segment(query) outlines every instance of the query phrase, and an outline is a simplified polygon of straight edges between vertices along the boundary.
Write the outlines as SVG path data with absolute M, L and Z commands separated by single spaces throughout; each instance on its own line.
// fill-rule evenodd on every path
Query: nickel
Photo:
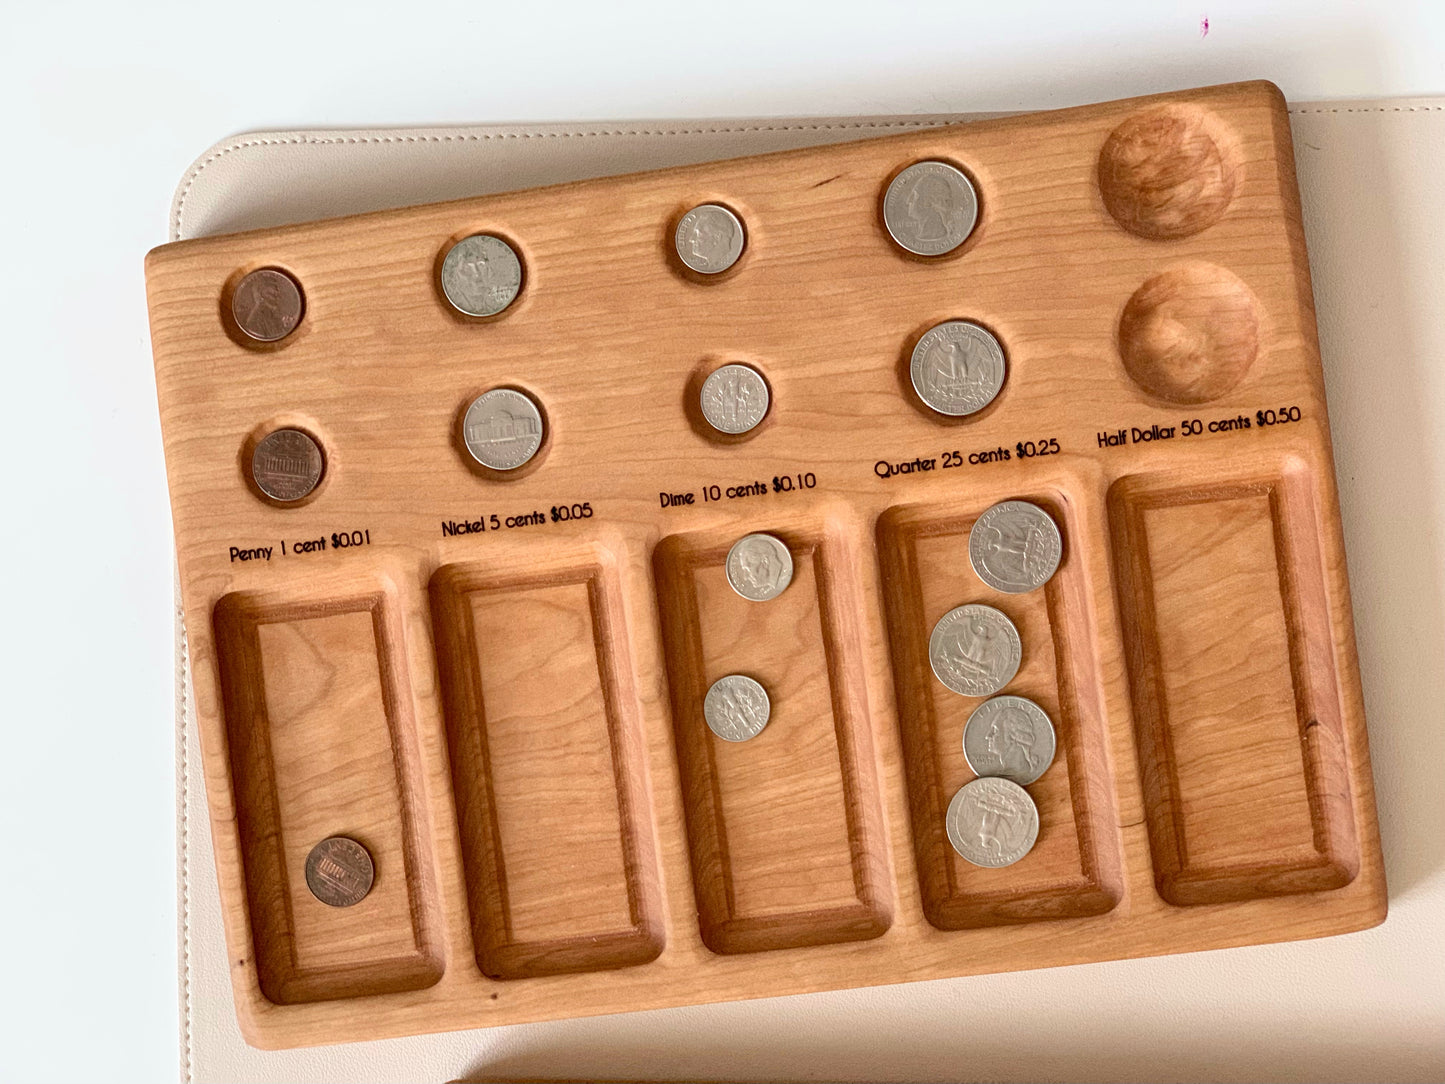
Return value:
M 962 695 L 976 697 L 991 696 L 1005 686 L 1016 674 L 1021 661 L 1021 640 L 1015 627 L 1007 616 L 995 608 L 981 604 L 969 604 L 955 608 L 943 616 L 934 627 L 929 642 L 929 657 L 931 668 L 939 680 L 951 690 Z
M 988 699 L 970 715 L 963 732 L 963 751 L 970 768 L 980 777 L 1001 777 L 1023 786 L 1033 783 L 1048 769 L 1055 755 L 1055 733 L 1050 719 L 1040 706 L 1025 697 L 1005 695 Z
M 745 233 L 742 223 L 732 211 L 718 204 L 704 204 L 694 208 L 682 217 L 675 232 L 675 246 L 679 257 L 687 267 L 699 273 L 712 274 L 720 273 L 732 267 L 740 257 L 745 243 Z
M 991 333 L 976 323 L 964 320 L 955 320 L 938 324 L 923 335 L 913 349 L 910 362 L 910 380 L 917 394 L 928 407 L 944 415 L 963 416 L 974 413 L 991 403 L 1002 388 L 1006 375 L 1007 367 L 1001 344 Z
M 925 256 L 939 256 L 954 250 L 966 240 L 973 230 L 978 216 L 977 195 L 967 176 L 956 167 L 940 161 L 922 161 L 909 166 L 896 176 L 887 189 L 884 200 L 884 223 L 890 235 L 896 243 L 909 252 Z
M 251 467 L 252 478 L 257 488 L 265 495 L 276 501 L 289 502 L 302 499 L 314 491 L 323 476 L 324 462 L 320 447 L 314 439 L 301 430 L 285 428 L 273 431 L 260 440 L 253 451 Z
M 701 389 L 701 409 L 706 421 L 719 432 L 736 435 L 750 431 L 761 422 L 769 407 L 769 395 L 768 386 L 758 371 L 744 364 L 734 363 L 721 366 L 707 377 Z
M 976 865 L 991 868 L 1008 866 L 1022 859 L 1036 843 L 1039 827 L 1038 809 L 1032 799 L 1022 787 L 1008 779 L 988 777 L 976 779 L 964 785 L 951 800 L 946 817 L 946 829 L 951 844 L 962 857 Z
M 718 679 L 709 689 L 704 700 L 704 716 L 708 726 L 718 737 L 731 742 L 742 742 L 757 736 L 768 723 L 770 715 L 770 700 L 763 686 L 755 680 L 744 675 L 734 674 Z
M 969 554 L 972 567 L 983 582 L 994 589 L 1008 593 L 1023 593 L 1043 586 L 1054 574 L 1061 560 L 1062 544 L 1060 532 L 1052 517 L 1039 506 L 1025 501 L 1011 500 L 995 504 L 978 517 L 971 529 L 969 539 Z
M 289 274 L 275 268 L 264 268 L 245 275 L 236 286 L 231 299 L 232 314 L 237 326 L 247 337 L 260 342 L 275 342 L 289 335 L 299 323 L 303 313 L 303 299 L 299 286 Z
M 754 533 L 739 539 L 730 549 L 725 564 L 727 579 L 732 588 L 741 596 L 752 601 L 768 601 L 782 593 L 790 583 L 793 572 L 793 560 L 788 547 L 777 537 L 764 533 Z
M 495 315 L 508 307 L 519 294 L 522 282 L 521 263 L 514 249 L 501 238 L 488 234 L 474 234 L 455 243 L 444 257 L 441 273 L 442 290 L 448 302 L 459 311 L 469 316 L 484 317 Z
M 530 461 L 540 448 L 543 439 L 544 425 L 539 407 L 531 397 L 515 389 L 499 388 L 484 393 L 470 405 L 463 419 L 463 437 L 466 448 L 476 461 L 486 467 L 501 471 L 516 469 Z
M 305 876 L 308 887 L 315 898 L 325 904 L 335 907 L 348 907 L 359 903 L 370 892 L 374 879 L 374 867 L 370 854 L 364 846 L 349 837 L 335 836 L 323 840 L 310 851 L 305 864 Z

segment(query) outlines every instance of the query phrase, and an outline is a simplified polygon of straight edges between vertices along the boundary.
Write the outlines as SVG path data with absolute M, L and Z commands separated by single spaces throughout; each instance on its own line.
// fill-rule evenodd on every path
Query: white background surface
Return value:
M 0 735 L 0 972 L 0 1075 L 15 1079 L 173 1079 L 177 1063 L 171 697 L 171 538 L 145 320 L 141 257 L 163 238 L 172 185 L 193 157 L 219 137 L 245 128 L 668 116 L 934 112 L 1045 107 L 1242 78 L 1271 77 L 1291 99 L 1445 93 L 1445 5 L 1397 3 L 1058 3 L 614 5 L 351 3 L 337 4 L 0 4 L 0 200 L 5 222 L 0 270 L 0 338 L 7 498 L 0 513 Z M 809 1072 L 809 1017 L 827 1002 L 798 998 L 796 1015 L 775 1020 L 773 1039 L 794 1049 L 785 1066 L 744 1059 L 730 1067 L 757 1075 Z M 1301 990 L 1246 988 L 1200 1039 L 1228 1047 L 1231 1029 Z M 1392 989 L 1388 977 L 1361 975 L 1361 996 L 1399 1002 L 1399 1043 L 1421 1042 L 1409 989 Z M 1121 1019 L 1057 1062 L 1060 1077 L 1081 1057 L 1149 1041 Z M 593 1021 L 567 1034 L 548 1070 L 558 1071 L 589 1041 L 618 1042 L 616 1021 Z M 891 992 L 879 995 L 877 1043 L 918 1045 Z M 1060 1003 L 1089 1001 L 1090 968 L 1054 973 Z M 725 1034 L 676 1071 L 730 1071 Z M 547 1044 L 546 1029 L 525 1028 L 501 1039 L 500 1055 Z

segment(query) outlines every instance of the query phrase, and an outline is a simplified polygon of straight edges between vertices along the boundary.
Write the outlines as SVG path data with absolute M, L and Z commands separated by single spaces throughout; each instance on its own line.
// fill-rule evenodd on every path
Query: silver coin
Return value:
M 731 742 L 742 742 L 757 736 L 768 723 L 770 715 L 770 700 L 764 687 L 752 678 L 737 673 L 718 679 L 709 689 L 704 700 L 704 716 L 708 726 L 718 737 Z
M 470 405 L 463 419 L 463 434 L 465 446 L 478 463 L 495 470 L 509 470 L 521 467 L 535 455 L 543 440 L 544 425 L 538 405 L 527 395 L 512 389 L 500 388 L 486 392 Z
M 718 431 L 729 434 L 740 434 L 748 432 L 760 423 L 768 410 L 769 402 L 768 386 L 759 372 L 747 365 L 732 363 L 719 367 L 706 378 L 701 389 L 701 407 L 705 420 Z
M 265 495 L 276 501 L 289 502 L 299 500 L 313 492 L 322 478 L 324 463 L 319 444 L 305 432 L 295 429 L 278 429 L 268 434 L 257 443 L 252 455 L 251 474 L 256 487 Z
M 966 722 L 963 733 L 963 751 L 970 767 L 978 776 L 1006 778 L 1022 786 L 1033 783 L 1048 769 L 1055 755 L 1055 733 L 1050 719 L 1040 706 L 1025 697 L 1006 695 L 991 698 L 975 709 Z
M 986 510 L 973 524 L 969 538 L 969 554 L 972 567 L 983 582 L 994 589 L 1008 593 L 1023 593 L 1043 586 L 1056 571 L 1062 555 L 1062 539 L 1056 523 L 1045 510 L 1030 502 L 1011 500 L 998 503 Z
M 675 232 L 675 246 L 679 257 L 687 267 L 704 274 L 715 274 L 725 271 L 734 265 L 740 257 L 745 243 L 744 227 L 736 215 L 728 208 L 715 204 L 704 204 L 690 210 L 680 221 Z
M 884 222 L 889 233 L 896 243 L 909 252 L 925 256 L 943 255 L 955 249 L 965 241 L 974 229 L 978 215 L 978 201 L 974 187 L 964 173 L 952 165 L 939 161 L 924 161 L 913 164 L 898 174 L 890 184 L 884 198 Z
M 951 844 L 962 857 L 975 865 L 991 868 L 1008 866 L 1022 859 L 1032 848 L 1037 839 L 1039 828 L 1039 815 L 1034 801 L 1021 786 L 1005 778 L 988 777 L 976 779 L 964 785 L 951 800 L 946 817 L 946 829 Z
M 516 252 L 505 240 L 489 234 L 477 234 L 462 239 L 453 245 L 443 260 L 441 279 L 443 293 L 450 304 L 464 314 L 479 317 L 491 316 L 501 312 L 514 301 L 521 289 L 522 267 Z
M 910 378 L 915 391 L 926 405 L 939 413 L 951 416 L 963 416 L 976 412 L 991 403 L 1002 388 L 1007 372 L 1006 360 L 1000 342 L 986 329 L 971 321 L 955 320 L 938 324 L 921 337 L 913 350 L 910 362 Z
M 981 604 L 967 604 L 949 611 L 935 625 L 929 640 L 929 657 L 931 668 L 939 680 L 951 690 L 965 696 L 986 697 L 998 692 L 1015 676 L 1021 661 L 1021 641 L 1016 628 L 1007 616 L 993 607 Z
M 792 556 L 786 544 L 776 537 L 765 533 L 755 533 L 742 537 L 730 548 L 725 565 L 728 582 L 739 595 L 752 601 L 768 601 L 780 595 L 790 583 L 793 573 Z

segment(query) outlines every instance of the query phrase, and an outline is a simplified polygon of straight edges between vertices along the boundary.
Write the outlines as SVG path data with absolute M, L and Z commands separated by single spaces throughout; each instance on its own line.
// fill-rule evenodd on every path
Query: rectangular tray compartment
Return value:
M 649 963 L 663 950 L 665 935 L 636 690 L 615 558 L 604 547 L 552 553 L 518 570 L 488 562 L 444 565 L 431 578 L 431 596 L 476 959 L 484 974 L 500 979 L 611 969 Z
M 861 601 L 852 574 L 856 563 L 840 524 L 760 525 L 783 540 L 792 554 L 795 568 L 791 585 L 769 602 L 751 602 L 731 590 L 724 564 L 730 545 L 746 531 L 668 536 L 654 556 L 700 927 L 704 944 L 716 953 L 738 953 L 870 939 L 882 935 L 893 921 L 893 887 L 886 854 L 860 642 Z M 760 735 L 740 743 L 720 740 L 706 726 L 702 702 L 712 682 L 736 672 L 761 681 L 771 700 L 771 718 Z
M 1181 484 L 1176 476 L 1133 476 L 1114 483 L 1109 503 L 1151 847 L 1159 893 L 1172 904 L 1206 904 L 1339 888 L 1353 880 L 1361 863 L 1353 816 L 1311 472 L 1302 463 L 1254 476 L 1204 484 Z
M 1010 493 L 1048 510 L 1063 534 L 1063 554 L 1058 570 L 1043 588 L 1024 594 L 1003 594 L 982 583 L 969 564 L 969 533 L 975 518 L 992 503 L 891 507 L 878 520 L 878 538 L 915 849 L 926 918 L 937 928 L 950 930 L 1096 915 L 1112 911 L 1123 895 L 1122 863 L 1107 755 L 1097 651 L 1075 517 L 1062 493 Z M 1039 808 L 1040 832 L 1033 850 L 1015 866 L 986 870 L 964 860 L 948 841 L 944 815 L 955 792 L 975 776 L 963 755 L 962 737 L 965 721 L 984 699 L 957 695 L 939 682 L 929 666 L 928 643 L 934 624 L 952 608 L 977 601 L 1007 613 L 1019 631 L 1024 651 L 1018 675 L 1001 691 L 1031 698 L 1049 714 L 1057 735 L 1055 763 L 1027 789 Z
M 445 964 L 431 855 L 427 845 L 411 697 L 399 619 L 389 589 L 380 590 L 337 598 L 295 600 L 273 593 L 234 592 L 221 598 L 214 609 L 214 624 L 257 975 L 265 997 L 278 1005 L 420 989 L 438 982 Z M 325 905 L 311 894 L 304 879 L 307 856 L 317 842 L 334 835 L 350 836 L 368 849 L 374 865 L 374 886 L 362 901 L 345 909 Z

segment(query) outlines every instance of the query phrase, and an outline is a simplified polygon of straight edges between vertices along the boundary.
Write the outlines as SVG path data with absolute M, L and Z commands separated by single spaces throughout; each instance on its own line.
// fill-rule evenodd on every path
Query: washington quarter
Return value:
M 769 407 L 769 392 L 766 382 L 758 371 L 744 364 L 733 363 L 721 366 L 706 377 L 701 390 L 701 408 L 705 419 L 714 429 L 727 434 L 743 434 L 754 428 L 761 422 Z
M 1041 707 L 1029 699 L 1011 695 L 992 697 L 975 709 L 968 719 L 963 732 L 963 751 L 970 768 L 981 777 L 1002 777 L 1023 786 L 1033 783 L 1048 769 L 1055 755 L 1055 733 L 1050 719 Z
M 986 329 L 971 321 L 955 320 L 938 324 L 923 335 L 913 349 L 910 362 L 910 378 L 915 391 L 926 405 L 939 413 L 951 416 L 963 416 L 974 413 L 991 403 L 1003 386 L 1007 369 L 1004 353 L 998 340 Z
M 729 585 L 741 596 L 752 601 L 768 601 L 780 595 L 790 583 L 793 573 L 793 559 L 788 547 L 777 537 L 764 533 L 753 533 L 740 538 L 730 549 L 724 564 Z
M 506 309 L 517 298 L 522 282 L 522 267 L 515 250 L 501 238 L 488 234 L 474 234 L 455 243 L 444 257 L 441 273 L 442 288 L 447 301 L 457 310 L 467 315 L 478 317 L 492 316 Z
M 323 457 L 319 445 L 305 432 L 295 429 L 278 429 L 268 434 L 257 443 L 252 455 L 251 474 L 256 487 L 265 495 L 276 501 L 288 502 L 302 499 L 314 491 L 321 479 L 324 467 Z
M 310 851 L 305 864 L 305 877 L 307 885 L 314 897 L 322 903 L 335 907 L 348 907 L 359 903 L 371 890 L 374 879 L 374 866 L 370 855 L 366 848 L 352 838 L 335 836 L 323 840 Z
M 709 689 L 704 700 L 704 715 L 707 725 L 718 737 L 731 742 L 742 742 L 757 736 L 768 723 L 770 715 L 770 700 L 764 687 L 754 679 L 739 673 L 719 678 Z
M 978 201 L 974 187 L 964 173 L 952 165 L 939 161 L 922 161 L 909 166 L 896 176 L 887 189 L 883 205 L 885 226 L 895 242 L 910 253 L 926 256 L 939 256 L 954 250 L 965 241 L 974 229 L 978 215 Z
M 231 299 L 232 314 L 237 326 L 247 337 L 260 342 L 275 342 L 289 335 L 299 323 L 303 313 L 303 299 L 298 283 L 288 274 L 275 268 L 264 268 L 245 275 L 236 286 Z
M 470 405 L 463 419 L 463 438 L 467 450 L 478 463 L 495 470 L 505 471 L 521 467 L 536 454 L 542 442 L 544 429 L 541 413 L 535 401 L 527 395 L 514 389 L 500 388 L 486 392 Z
M 1021 640 L 1015 627 L 1007 616 L 995 608 L 981 604 L 969 604 L 952 609 L 937 622 L 929 639 L 929 660 L 934 673 L 946 687 L 962 695 L 976 697 L 991 696 L 1005 686 L 1016 674 L 1021 661 Z
M 969 554 L 972 567 L 983 582 L 994 589 L 1008 593 L 1022 593 L 1041 587 L 1052 577 L 1061 560 L 1062 544 L 1060 532 L 1053 518 L 1039 506 L 1025 501 L 1011 500 L 995 504 L 978 517 L 971 529 L 969 539 Z
M 675 246 L 679 257 L 687 267 L 702 274 L 716 274 L 730 269 L 741 256 L 745 242 L 745 230 L 739 218 L 728 208 L 715 204 L 704 204 L 691 209 L 680 221 L 675 232 Z
M 968 861 L 976 865 L 991 868 L 1008 866 L 1020 860 L 1030 851 L 1037 839 L 1039 828 L 1038 810 L 1031 797 L 1021 786 L 1005 778 L 988 777 L 976 779 L 964 785 L 951 800 L 946 817 L 947 835 L 955 850 Z

